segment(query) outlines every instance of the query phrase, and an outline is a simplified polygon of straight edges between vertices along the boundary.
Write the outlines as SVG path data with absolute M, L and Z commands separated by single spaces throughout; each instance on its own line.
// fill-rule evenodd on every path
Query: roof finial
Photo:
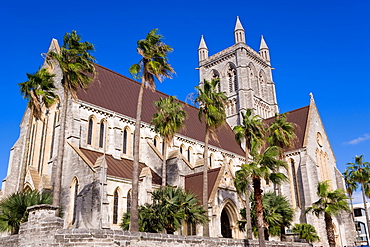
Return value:
M 310 100 L 314 100 L 314 97 L 312 92 L 309 93 L 310 99 Z

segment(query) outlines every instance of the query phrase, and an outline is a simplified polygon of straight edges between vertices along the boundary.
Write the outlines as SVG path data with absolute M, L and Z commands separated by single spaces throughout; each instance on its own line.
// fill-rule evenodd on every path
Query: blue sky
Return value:
M 247 44 L 255 50 L 259 48 L 260 36 L 263 34 L 270 50 L 274 81 L 276 85 L 277 97 L 281 112 L 289 111 L 309 104 L 309 92 L 313 94 L 337 159 L 337 165 L 342 172 L 345 168 L 345 163 L 352 162 L 354 155 L 365 154 L 365 160 L 370 161 L 370 104 L 369 95 L 370 71 L 369 67 L 370 43 L 370 0 L 346 1 L 295 1 L 291 0 L 267 1 L 236 0 L 228 3 L 224 1 L 106 1 L 69 1 L 57 2 L 40 0 L 42 1 L 6 1 L 0 6 L 1 39 L 0 80 L 3 90 L 0 100 L 0 134 L 0 177 L 5 178 L 10 149 L 19 136 L 19 125 L 27 103 L 21 98 L 17 84 L 26 80 L 26 73 L 34 73 L 43 62 L 40 54 L 46 52 L 52 37 L 62 42 L 63 34 L 75 29 L 88 41 L 96 45 L 95 56 L 99 64 L 129 77 L 128 69 L 130 65 L 138 61 L 139 57 L 136 53 L 136 41 L 143 38 L 152 28 L 158 28 L 165 37 L 165 42 L 173 47 L 174 51 L 169 58 L 177 73 L 174 79 L 165 81 L 157 86 L 159 90 L 184 100 L 187 94 L 192 92 L 199 81 L 197 67 L 197 51 L 201 34 L 204 36 L 211 55 L 234 44 L 233 32 L 236 18 L 239 15 L 246 32 Z

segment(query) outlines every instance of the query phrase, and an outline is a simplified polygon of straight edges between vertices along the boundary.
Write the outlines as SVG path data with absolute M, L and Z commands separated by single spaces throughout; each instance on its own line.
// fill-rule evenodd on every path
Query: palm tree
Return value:
M 76 31 L 72 31 L 72 33 L 66 33 L 64 36 L 64 43 L 60 50 L 55 52 L 50 50 L 46 57 L 46 61 L 53 67 L 56 62 L 60 68 L 63 76 L 61 82 L 64 92 L 64 96 L 63 111 L 61 112 L 60 135 L 58 146 L 58 152 L 56 162 L 56 171 L 53 191 L 53 205 L 60 206 L 60 201 L 62 173 L 65 139 L 65 129 L 67 118 L 68 101 L 70 96 L 75 100 L 77 99 L 77 91 L 80 89 L 86 89 L 93 80 L 93 78 L 96 74 L 94 65 L 95 59 L 90 53 L 94 51 L 94 45 L 88 42 L 81 42 L 81 37 Z M 57 209 L 57 215 L 60 213 Z
M 311 212 L 318 217 L 324 213 L 325 225 L 326 225 L 327 237 L 330 247 L 336 247 L 335 241 L 334 226 L 332 218 L 334 216 L 336 216 L 343 211 L 351 211 L 348 205 L 347 198 L 343 189 L 337 189 L 333 191 L 329 190 L 329 181 L 325 181 L 323 182 L 319 182 L 317 188 L 317 195 L 319 196 L 319 200 L 313 203 L 312 206 L 306 209 L 306 213 Z
M 353 207 L 352 196 L 355 190 L 356 191 L 358 187 L 358 185 L 353 179 L 351 176 L 350 171 L 347 169 L 346 169 L 343 174 L 345 183 L 346 191 L 350 200 L 351 212 L 352 218 L 353 216 Z M 354 221 L 354 218 L 353 219 Z
M 55 90 L 55 87 L 53 79 L 55 75 L 48 72 L 46 68 L 42 68 L 33 74 L 26 74 L 28 79 L 27 81 L 18 84 L 20 87 L 20 92 L 24 99 L 28 100 L 28 105 L 27 105 L 30 110 L 29 122 L 27 131 L 26 138 L 25 152 L 21 169 L 18 192 L 23 192 L 24 186 L 25 177 L 27 168 L 27 161 L 29 149 L 30 136 L 31 132 L 31 127 L 33 119 L 38 120 L 42 120 L 42 108 L 44 107 L 49 108 L 55 101 L 57 97 L 53 91 Z
M 263 204 L 264 220 L 268 226 L 266 233 L 265 239 L 268 239 L 267 235 L 276 236 L 280 236 L 283 240 L 285 237 L 285 227 L 290 226 L 294 215 L 294 211 L 288 200 L 285 196 L 278 195 L 274 192 L 266 192 L 262 197 Z M 252 204 L 251 205 L 251 216 L 253 228 L 253 232 L 258 236 L 258 232 L 256 220 L 256 204 L 251 197 Z M 238 222 L 240 231 L 244 231 L 245 229 L 246 222 L 242 220 Z M 241 209 L 240 212 L 241 216 L 245 219 L 246 215 L 245 209 Z
M 295 131 L 295 124 L 292 123 L 287 121 L 287 117 L 286 114 L 280 114 L 276 113 L 275 116 L 275 120 L 267 129 L 267 144 L 271 146 L 274 146 L 278 147 L 279 153 L 279 157 L 282 161 L 284 157 L 284 149 L 292 147 L 297 138 Z M 278 186 L 277 188 L 280 194 L 280 187 Z
M 304 223 L 300 223 L 302 224 L 294 224 L 293 228 L 292 229 L 293 233 L 297 233 L 298 234 L 300 239 L 304 239 L 309 243 L 316 242 L 314 241 L 319 241 L 320 239 L 315 229 L 312 225 Z
M 171 96 L 167 98 L 161 98 L 160 101 L 154 102 L 157 109 L 157 113 L 155 113 L 151 122 L 154 126 L 155 131 L 160 134 L 165 144 L 163 147 L 162 174 L 162 187 L 166 186 L 166 164 L 168 147 L 171 143 L 176 132 L 177 132 L 184 126 L 184 122 L 188 114 L 183 109 L 182 103 L 173 101 L 176 100 L 176 96 Z
M 215 129 L 221 126 L 226 120 L 225 106 L 227 98 L 224 92 L 218 92 L 218 87 L 219 79 L 213 79 L 210 82 L 204 79 L 202 86 L 197 86 L 196 88 L 198 92 L 195 102 L 199 104 L 199 110 L 198 117 L 200 122 L 205 121 L 206 128 L 205 143 L 203 157 L 204 162 L 203 167 L 203 197 L 202 195 L 204 209 L 208 212 L 208 179 L 207 175 L 208 167 L 208 148 L 209 140 L 210 136 L 216 139 Z M 209 236 L 209 226 L 207 222 L 204 226 L 203 231 L 204 236 Z
M 28 220 L 28 216 L 27 207 L 42 204 L 51 204 L 52 198 L 50 194 L 46 193 L 40 193 L 36 191 L 27 191 L 20 193 L 14 193 L 10 195 L 4 199 L 0 202 L 0 231 L 9 231 L 13 234 L 18 234 L 20 224 Z
M 368 229 L 370 229 L 370 224 L 368 211 L 367 206 L 366 197 L 370 197 L 370 163 L 368 162 L 364 162 L 363 157 L 363 155 L 358 156 L 356 155 L 354 163 L 347 163 L 348 166 L 347 169 L 349 172 L 349 178 L 350 176 L 352 182 L 355 182 L 360 184 L 362 193 L 363 201 L 365 212 L 366 220 Z
M 267 132 L 267 143 L 271 146 L 275 146 L 279 147 L 280 157 L 282 157 L 284 148 L 288 148 L 293 146 L 294 142 L 297 138 L 295 132 L 295 125 L 292 123 L 287 121 L 287 117 L 286 114 L 275 114 L 275 121 L 268 127 Z
M 254 190 L 254 194 L 253 196 L 256 207 L 256 218 L 258 231 L 259 245 L 261 247 L 266 247 L 264 231 L 266 225 L 264 221 L 263 207 L 262 196 L 263 191 L 261 187 L 261 182 L 263 178 L 267 183 L 280 184 L 285 181 L 287 181 L 287 177 L 282 173 L 278 172 L 281 168 L 286 168 L 286 163 L 283 161 L 277 158 L 279 154 L 279 149 L 275 146 L 267 147 L 263 152 L 259 152 L 260 148 L 259 145 L 254 142 L 252 145 L 251 154 L 253 158 L 253 162 L 249 164 L 243 164 L 240 169 L 236 174 L 236 176 L 242 176 L 241 173 L 247 178 L 252 177 L 252 185 Z
M 264 219 L 268 226 L 268 230 L 267 233 L 272 236 L 280 236 L 281 241 L 285 241 L 285 227 L 289 227 L 292 221 L 293 221 L 294 211 L 288 200 L 285 196 L 278 195 L 274 192 L 268 192 L 263 195 Z
M 182 188 L 174 188 L 170 186 L 166 186 L 152 192 L 153 203 L 144 205 L 139 208 L 139 230 L 147 232 L 161 232 L 165 229 L 167 233 L 172 234 L 181 227 L 182 223 L 185 222 L 189 224 L 203 224 L 209 220 L 204 209 L 198 202 L 199 202 L 195 195 L 183 190 Z M 124 230 L 128 230 L 130 222 L 128 219 L 130 218 L 130 214 L 124 214 L 121 226 Z
M 262 123 L 261 118 L 257 115 L 253 115 L 253 110 L 248 108 L 244 114 L 242 111 L 242 124 L 234 127 L 233 130 L 235 134 L 235 138 L 240 145 L 244 139 L 245 144 L 246 162 L 248 164 L 249 156 L 249 150 L 251 149 L 253 141 L 263 142 L 264 135 L 265 130 Z M 246 207 L 247 233 L 247 239 L 252 239 L 252 226 L 250 214 L 249 186 L 247 182 L 251 179 L 247 177 L 246 178 L 245 174 L 239 174 L 235 180 L 235 186 L 239 194 L 244 195 Z
M 174 70 L 168 62 L 167 54 L 172 51 L 172 48 L 162 42 L 163 36 L 157 33 L 158 29 L 153 29 L 147 34 L 146 38 L 138 41 L 137 44 L 138 45 L 137 50 L 138 54 L 142 57 L 138 64 L 134 64 L 129 68 L 129 72 L 137 79 L 141 79 L 141 85 L 138 98 L 136 120 L 134 134 L 134 151 L 133 149 L 134 158 L 132 180 L 132 195 L 131 218 L 130 231 L 138 231 L 138 188 L 139 172 L 138 174 L 139 164 L 140 126 L 141 120 L 142 102 L 145 85 L 153 90 L 155 89 L 155 78 L 157 78 L 160 82 L 166 78 L 172 78 L 172 74 Z

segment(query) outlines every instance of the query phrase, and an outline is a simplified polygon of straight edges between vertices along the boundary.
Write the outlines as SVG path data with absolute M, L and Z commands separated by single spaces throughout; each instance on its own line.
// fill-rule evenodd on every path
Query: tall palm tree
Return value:
M 253 143 L 251 153 L 254 161 L 249 164 L 243 164 L 240 169 L 236 174 L 236 176 L 240 176 L 244 175 L 247 178 L 252 178 L 252 185 L 254 190 L 254 194 L 253 196 L 256 207 L 256 217 L 258 232 L 259 246 L 264 247 L 266 246 L 264 230 L 266 225 L 264 221 L 263 206 L 262 197 L 263 191 L 261 187 L 261 183 L 262 179 L 269 183 L 280 184 L 285 181 L 287 181 L 287 177 L 282 173 L 278 172 L 282 168 L 286 168 L 286 164 L 283 160 L 278 159 L 279 151 L 278 147 L 274 146 L 268 147 L 262 152 L 260 152 L 260 145 Z
M 62 105 L 63 111 L 61 112 L 60 135 L 58 145 L 58 152 L 56 162 L 56 171 L 53 190 L 53 205 L 60 206 L 60 201 L 62 174 L 65 140 L 65 129 L 67 118 L 68 103 L 70 96 L 75 100 L 77 99 L 77 91 L 80 89 L 86 89 L 93 80 L 93 78 L 96 74 L 94 65 L 95 59 L 91 54 L 94 50 L 94 45 L 86 41 L 81 43 L 81 37 L 76 31 L 72 31 L 72 33 L 66 33 L 64 36 L 64 43 L 59 51 L 50 51 L 46 56 L 46 62 L 52 66 L 56 64 L 60 67 L 62 74 L 62 78 L 61 83 L 64 90 L 64 101 Z M 60 214 L 57 209 L 57 214 Z
M 354 217 L 353 214 L 353 204 L 352 199 L 353 193 L 357 190 L 358 186 L 357 182 L 355 182 L 351 176 L 351 174 L 348 168 L 343 173 L 345 183 L 346 191 L 350 200 L 351 212 L 352 217 Z M 354 218 L 353 219 L 354 221 Z
M 177 99 L 175 96 L 171 96 L 167 98 L 162 98 L 158 101 L 154 102 L 157 109 L 157 113 L 155 113 L 152 119 L 151 124 L 153 124 L 155 128 L 153 129 L 158 133 L 159 133 L 165 143 L 163 147 L 162 174 L 162 187 L 166 186 L 166 166 L 167 154 L 168 148 L 172 141 L 176 132 L 177 132 L 184 126 L 184 122 L 187 116 L 187 112 L 183 110 L 183 104 L 179 102 L 173 102 Z
M 46 68 L 42 68 L 33 74 L 26 74 L 28 79 L 27 81 L 18 84 L 20 87 L 20 92 L 24 99 L 28 100 L 28 105 L 27 105 L 30 110 L 29 120 L 26 138 L 25 152 L 23 160 L 22 165 L 19 183 L 18 192 L 23 192 L 24 186 L 25 177 L 27 169 L 27 159 L 29 150 L 31 127 L 33 119 L 38 120 L 42 120 L 42 111 L 43 107 L 48 108 L 54 103 L 57 97 L 53 91 L 55 90 L 55 87 L 53 79 L 55 76 L 54 74 L 50 74 Z
M 251 149 L 253 140 L 262 143 L 264 137 L 265 131 L 261 119 L 258 115 L 254 115 L 252 109 L 247 109 L 245 113 L 242 112 L 242 118 L 243 120 L 241 125 L 236 125 L 233 129 L 237 141 L 240 145 L 244 139 L 245 146 L 245 151 L 246 163 L 248 163 L 249 157 L 249 150 Z M 247 231 L 247 239 L 252 239 L 252 228 L 250 212 L 249 188 L 249 184 L 247 182 L 251 179 L 241 174 L 236 177 L 235 184 L 236 188 L 239 194 L 243 194 L 245 199 L 246 209 Z
M 195 102 L 199 104 L 199 110 L 198 117 L 201 122 L 204 121 L 206 126 L 205 144 L 204 149 L 203 158 L 204 162 L 203 167 L 203 197 L 202 195 L 204 209 L 208 212 L 208 179 L 207 175 L 208 167 L 208 152 L 209 138 L 211 137 L 216 138 L 215 129 L 221 126 L 226 120 L 225 106 L 227 98 L 224 92 L 218 92 L 218 87 L 219 79 L 212 79 L 210 82 L 205 79 L 202 85 L 196 87 L 198 94 L 195 100 Z M 203 228 L 203 233 L 205 236 L 209 236 L 209 225 L 210 224 L 206 223 Z
M 327 233 L 327 237 L 330 247 L 336 247 L 335 239 L 334 226 L 332 218 L 334 216 L 336 216 L 343 211 L 351 211 L 348 205 L 347 198 L 343 189 L 337 189 L 333 191 L 329 190 L 329 181 L 318 182 L 317 191 L 317 195 L 319 196 L 319 200 L 313 203 L 312 206 L 306 209 L 306 213 L 311 212 L 318 217 L 324 213 L 325 224 Z
M 282 161 L 284 158 L 284 149 L 292 147 L 297 138 L 295 131 L 295 124 L 292 123 L 287 121 L 287 117 L 286 114 L 280 114 L 276 113 L 275 116 L 275 121 L 271 123 L 271 124 L 267 129 L 267 144 L 271 146 L 275 146 L 278 147 L 279 153 L 279 157 Z M 276 188 L 279 192 L 280 194 L 280 188 L 278 185 Z
M 172 78 L 172 74 L 174 70 L 168 62 L 167 56 L 172 50 L 172 48 L 162 42 L 163 36 L 157 33 L 158 29 L 153 29 L 147 34 L 146 38 L 138 41 L 137 44 L 138 45 L 137 50 L 138 54 L 142 57 L 138 64 L 134 64 L 129 68 L 129 72 L 137 79 L 141 79 L 141 85 L 138 98 L 136 120 L 134 134 L 134 151 L 133 149 L 134 158 L 132 180 L 132 195 L 131 218 L 130 231 L 138 231 L 138 188 L 139 172 L 138 174 L 139 164 L 140 126 L 141 120 L 142 102 L 145 85 L 153 90 L 155 89 L 155 77 L 161 82 L 166 78 Z
M 363 157 L 363 155 L 358 156 L 356 155 L 355 159 L 354 157 L 355 162 L 353 163 L 347 163 L 348 166 L 347 169 L 349 171 L 349 175 L 352 181 L 357 183 L 361 185 L 361 189 L 362 193 L 363 201 L 365 212 L 366 220 L 368 229 L 370 229 L 369 215 L 367 206 L 366 197 L 370 197 L 370 163 L 368 162 L 364 162 Z
M 52 202 L 52 198 L 50 194 L 46 193 L 40 193 L 36 191 L 26 191 L 19 193 L 14 193 L 1 200 L 0 205 L 0 231 L 9 231 L 13 234 L 17 234 L 19 230 L 20 224 L 28 220 L 28 214 L 27 207 L 42 204 L 49 204 Z
M 295 139 L 296 141 L 295 125 L 292 123 L 287 121 L 287 117 L 286 114 L 277 114 L 276 112 L 275 117 L 275 121 L 268 127 L 267 131 L 268 135 L 267 137 L 267 141 L 270 146 L 276 146 L 279 148 L 280 156 L 281 157 L 283 156 L 283 152 L 284 148 L 288 148 L 293 146 Z

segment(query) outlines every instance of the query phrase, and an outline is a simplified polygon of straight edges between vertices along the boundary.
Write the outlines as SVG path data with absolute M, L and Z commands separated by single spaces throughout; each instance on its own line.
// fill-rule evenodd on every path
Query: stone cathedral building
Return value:
M 62 201 L 64 228 L 103 228 L 118 229 L 123 213 L 129 211 L 131 199 L 131 186 L 133 155 L 133 135 L 136 112 L 136 105 L 140 84 L 126 77 L 96 64 L 97 78 L 87 90 L 78 92 L 78 100 L 68 99 L 68 106 L 62 177 Z M 219 90 L 225 92 L 228 98 L 227 111 L 227 122 L 217 130 L 218 141 L 211 140 L 209 150 L 209 161 L 208 182 L 210 230 L 211 237 L 221 237 L 244 238 L 245 234 L 237 229 L 237 221 L 241 219 L 238 210 L 244 206 L 233 184 L 234 174 L 246 160 L 244 150 L 236 143 L 232 128 L 240 123 L 241 112 L 251 108 L 267 122 L 271 122 L 278 109 L 274 83 L 272 77 L 269 49 L 262 36 L 259 52 L 255 51 L 246 44 L 245 32 L 238 18 L 234 32 L 235 44 L 209 57 L 205 41 L 202 36 L 198 51 L 199 61 L 200 83 L 205 79 L 220 78 Z M 306 222 L 315 226 L 321 239 L 317 246 L 327 246 L 324 218 L 304 214 L 305 209 L 318 199 L 316 195 L 316 186 L 319 181 L 329 180 L 333 189 L 344 187 L 342 175 L 336 167 L 335 158 L 312 95 L 308 106 L 288 112 L 288 120 L 296 124 L 298 140 L 293 148 L 286 150 L 285 157 L 289 167 L 286 173 L 290 181 L 275 190 L 287 197 L 295 211 L 294 223 Z M 20 136 L 11 150 L 7 176 L 3 181 L 3 194 L 7 195 L 18 190 L 20 186 L 27 189 L 52 190 L 55 182 L 56 158 L 60 149 L 58 142 L 60 135 L 60 112 L 62 108 L 60 104 L 56 104 L 44 113 L 44 121 L 29 121 L 30 111 L 26 110 L 20 126 Z M 167 180 L 168 184 L 185 188 L 202 198 L 202 173 L 205 129 L 205 125 L 198 121 L 198 108 L 185 104 L 188 117 L 185 128 L 176 135 L 170 148 L 167 163 Z M 160 92 L 144 91 L 140 146 L 140 171 L 139 204 L 151 203 L 151 192 L 161 185 L 162 140 L 154 131 L 150 123 L 155 110 L 153 102 L 168 96 Z M 340 214 L 334 221 L 338 246 L 354 245 L 354 227 L 348 214 Z M 178 234 L 191 235 L 202 235 L 201 226 L 184 225 Z M 52 70 L 56 75 L 57 94 L 64 103 L 64 95 L 60 82 L 62 74 L 56 65 Z M 19 184 L 21 169 L 23 165 L 27 167 L 25 183 Z M 58 50 L 59 46 L 57 41 L 53 40 L 49 49 Z M 30 141 L 25 140 L 30 130 Z M 274 189 L 265 185 L 265 190 Z

